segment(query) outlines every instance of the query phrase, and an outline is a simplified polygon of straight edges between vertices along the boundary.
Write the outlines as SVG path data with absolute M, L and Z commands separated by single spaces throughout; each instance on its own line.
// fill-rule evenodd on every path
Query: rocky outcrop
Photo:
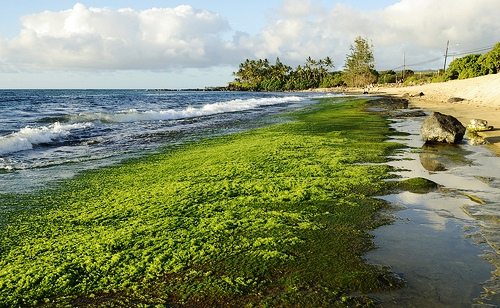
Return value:
M 407 118 L 420 117 L 424 117 L 428 115 L 422 110 L 402 109 L 404 110 L 400 110 L 392 112 L 390 115 L 391 118 Z
M 383 97 L 370 100 L 367 104 L 368 105 L 368 109 L 372 111 L 389 111 L 403 109 L 407 109 L 409 104 L 408 100 L 403 98 L 392 97 L 386 96 L 387 97 Z
M 449 115 L 445 115 L 438 112 L 433 112 L 430 116 L 425 119 L 422 125 L 421 130 L 421 135 L 424 141 L 430 143 L 457 143 L 462 140 L 466 130 L 464 126 L 454 117 Z

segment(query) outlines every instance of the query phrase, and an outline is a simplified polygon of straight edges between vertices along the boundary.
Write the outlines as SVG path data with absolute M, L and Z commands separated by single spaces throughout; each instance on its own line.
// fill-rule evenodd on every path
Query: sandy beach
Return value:
M 500 74 L 495 74 L 470 79 L 449 81 L 444 83 L 436 83 L 404 87 L 377 87 L 371 90 L 370 93 L 377 94 L 385 94 L 406 97 L 410 100 L 411 106 L 452 115 L 461 121 L 464 125 L 468 124 L 471 119 L 483 119 L 489 121 L 487 122 L 495 128 L 491 131 L 481 132 L 480 135 L 485 138 L 492 150 L 498 155 L 500 155 Z M 465 100 L 457 102 L 449 102 L 449 98 L 460 98 Z M 425 95 L 419 96 L 420 92 Z

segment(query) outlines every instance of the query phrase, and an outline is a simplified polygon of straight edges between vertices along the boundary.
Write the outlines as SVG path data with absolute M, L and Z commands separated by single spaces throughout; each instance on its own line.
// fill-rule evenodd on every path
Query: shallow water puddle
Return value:
M 406 287 L 399 290 L 373 295 L 386 307 L 468 307 L 475 305 L 490 307 L 500 302 L 498 277 L 494 273 L 495 268 L 492 264 L 499 265 L 500 231 L 499 209 L 500 203 L 500 159 L 484 148 L 472 146 L 464 143 L 458 146 L 424 146 L 419 134 L 422 118 L 395 120 L 392 126 L 398 131 L 409 133 L 409 136 L 397 136 L 392 140 L 406 144 L 409 148 L 397 154 L 389 164 L 399 169 L 397 174 L 403 178 L 423 177 L 433 181 L 442 186 L 438 191 L 422 194 L 407 192 L 380 197 L 398 208 L 395 214 L 396 218 L 394 223 L 377 229 L 373 232 L 376 249 L 368 253 L 366 257 L 370 263 L 387 265 L 406 281 Z

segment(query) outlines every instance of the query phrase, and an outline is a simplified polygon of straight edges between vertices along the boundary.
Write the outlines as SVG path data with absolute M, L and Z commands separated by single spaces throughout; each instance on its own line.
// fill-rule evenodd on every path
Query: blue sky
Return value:
M 208 1 L 195 0 L 135 1 L 70 1 L 66 0 L 52 1 L 0 1 L 0 88 L 184 88 L 223 85 L 230 81 L 238 63 L 246 58 L 274 58 L 278 56 L 286 63 L 296 65 L 308 56 L 333 58 L 336 68 L 340 70 L 353 38 L 360 35 L 369 39 L 374 45 L 376 65 L 378 69 L 396 68 L 402 64 L 402 54 L 406 53 L 407 63 L 429 62 L 413 69 L 438 68 L 443 61 L 428 61 L 442 57 L 446 41 L 450 39 L 452 52 L 461 52 L 491 45 L 499 40 L 500 20 L 495 16 L 500 9 L 500 0 L 426 0 L 330 1 L 326 0 Z

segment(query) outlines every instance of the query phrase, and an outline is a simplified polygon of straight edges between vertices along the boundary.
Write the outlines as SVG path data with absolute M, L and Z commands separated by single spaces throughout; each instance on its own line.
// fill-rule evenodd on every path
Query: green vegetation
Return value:
M 382 71 L 379 73 L 379 77 L 377 82 L 380 84 L 396 83 L 398 79 L 397 77 L 397 73 L 393 70 L 388 70 L 386 71 Z
M 445 76 L 447 80 L 471 78 L 500 72 L 500 42 L 494 46 L 492 50 L 487 53 L 482 55 L 478 54 L 473 54 L 458 58 L 452 61 L 446 71 Z
M 396 72 L 392 70 L 384 71 L 380 72 L 377 82 L 380 84 L 395 83 L 403 81 L 403 84 L 408 86 L 428 83 L 433 82 L 444 82 L 450 80 L 471 78 L 500 72 L 500 43 L 497 43 L 492 50 L 485 54 L 472 54 L 457 58 L 451 62 L 446 70 L 413 72 L 412 70 L 408 70 Z
M 370 304 L 369 298 L 350 296 L 392 286 L 387 270 L 366 264 L 361 255 L 372 247 L 368 230 L 383 223 L 376 212 L 386 204 L 370 196 L 386 192 L 389 166 L 364 163 L 385 161 L 387 154 L 400 145 L 384 142 L 389 131 L 386 120 L 377 115 L 365 113 L 363 100 L 349 100 L 343 103 L 333 99 L 327 99 L 307 110 L 291 115 L 294 121 L 238 134 L 198 142 L 122 164 L 85 173 L 55 189 L 27 195 L 0 195 L 4 208 L 16 209 L 0 227 L 0 306 L 45 305 L 111 306 L 184 304 L 191 305 L 239 305 L 243 303 L 274 306 L 337 306 Z
M 299 65 L 294 71 L 290 66 L 285 65 L 277 58 L 275 64 L 271 65 L 267 59 L 251 60 L 248 59 L 241 63 L 238 71 L 234 73 L 237 79 L 229 84 L 229 88 L 233 90 L 260 91 L 305 90 L 303 89 L 317 88 L 321 86 L 330 86 L 336 82 L 338 82 L 335 78 L 336 75 L 330 71 L 334 66 L 332 61 L 328 56 L 325 59 L 315 60 L 309 57 L 303 66 Z
M 234 72 L 235 80 L 228 85 L 228 90 L 259 91 L 280 91 L 301 90 L 317 88 L 325 88 L 343 86 L 347 85 L 355 87 L 361 87 L 376 82 L 378 77 L 378 73 L 374 68 L 373 46 L 368 43 L 367 39 L 361 37 L 357 37 L 350 49 L 351 53 L 346 58 L 344 72 L 333 72 L 334 64 L 332 60 L 328 57 L 317 60 L 308 57 L 304 65 L 298 65 L 294 71 L 290 66 L 283 64 L 278 57 L 274 65 L 270 64 L 268 59 L 263 59 L 253 60 L 247 59 L 241 63 L 237 72 Z
M 459 58 L 458 58 L 451 62 L 446 72 L 446 77 L 448 80 L 459 79 L 464 79 L 476 77 L 485 75 L 485 71 L 484 71 L 480 61 L 481 55 L 479 54 L 472 54 Z
M 443 82 L 454 79 L 462 79 L 476 77 L 500 72 L 500 43 L 497 43 L 491 51 L 483 55 L 473 54 L 458 58 L 452 61 L 446 71 L 442 70 L 415 72 L 409 69 L 402 71 L 389 70 L 378 72 L 374 68 L 373 46 L 369 44 L 367 38 L 357 37 L 350 49 L 351 53 L 346 56 L 344 71 L 331 71 L 334 67 L 332 60 L 328 57 L 318 60 L 307 58 L 305 64 L 298 66 L 293 70 L 290 66 L 283 64 L 278 57 L 274 65 L 270 64 L 267 59 L 251 60 L 247 59 L 245 62 L 241 63 L 238 71 L 234 73 L 236 79 L 226 88 L 230 90 L 257 91 L 285 91 L 346 86 L 361 87 L 374 83 L 382 84 L 401 83 L 408 86 L 433 82 Z
M 401 189 L 402 190 L 409 191 L 415 193 L 424 194 L 433 191 L 437 190 L 440 186 L 438 184 L 428 179 L 419 177 L 417 178 L 412 178 L 408 179 L 398 182 L 398 183 L 397 187 Z
M 343 73 L 343 77 L 346 84 L 353 87 L 362 87 L 377 81 L 378 74 L 374 69 L 374 58 L 372 50 L 373 46 L 369 44 L 367 39 L 358 36 L 353 43 L 355 44 L 350 47 L 351 52 L 347 56 L 345 62 L 345 69 Z

